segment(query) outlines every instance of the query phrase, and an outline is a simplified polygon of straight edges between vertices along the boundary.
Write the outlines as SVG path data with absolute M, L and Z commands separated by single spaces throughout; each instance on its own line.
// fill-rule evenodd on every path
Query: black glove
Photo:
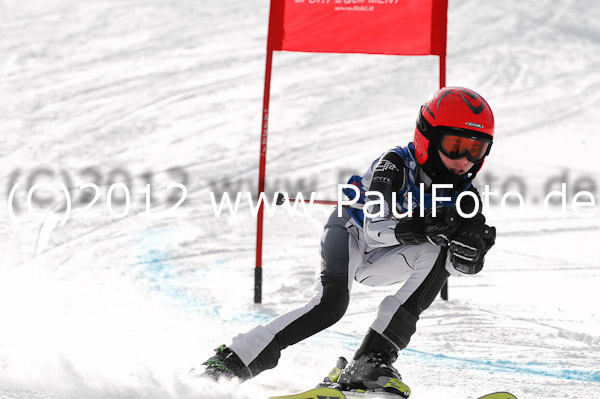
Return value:
M 419 208 L 415 209 L 413 213 L 413 228 L 415 233 L 424 235 L 428 241 L 435 245 L 448 246 L 450 238 L 456 231 L 458 227 L 460 219 L 455 206 L 450 207 L 440 206 L 436 208 L 436 217 L 433 216 L 433 208 L 426 210 L 423 217 L 420 217 L 420 212 Z
M 496 231 L 495 227 L 486 225 L 486 220 L 484 214 L 478 213 L 473 217 L 461 220 L 460 227 L 452 237 L 449 246 L 450 261 L 455 269 L 466 274 L 476 274 L 483 268 L 484 260 L 484 256 L 495 243 Z

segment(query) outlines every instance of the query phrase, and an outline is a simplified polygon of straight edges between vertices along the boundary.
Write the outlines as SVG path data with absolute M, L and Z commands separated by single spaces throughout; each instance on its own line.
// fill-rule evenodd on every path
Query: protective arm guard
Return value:
M 375 191 L 380 193 L 383 199 L 383 207 L 380 206 L 382 198 L 372 195 L 367 197 L 364 209 L 365 215 L 363 226 L 367 244 L 372 247 L 386 247 L 401 244 L 418 244 L 426 241 L 423 236 L 419 237 L 415 236 L 411 217 L 406 217 L 399 220 L 393 217 L 392 209 L 397 205 L 392 199 L 392 194 L 403 189 L 408 181 L 408 172 L 401 158 L 395 152 L 387 152 L 380 160 L 375 169 L 371 180 L 370 191 Z M 370 218 L 366 213 L 378 215 Z

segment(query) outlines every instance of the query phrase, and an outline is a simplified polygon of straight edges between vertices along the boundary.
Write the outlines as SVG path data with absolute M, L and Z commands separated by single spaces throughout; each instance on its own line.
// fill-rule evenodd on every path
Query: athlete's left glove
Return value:
M 484 262 L 484 256 L 495 243 L 496 231 L 495 227 L 485 224 L 485 216 L 478 212 L 474 217 L 466 219 L 462 219 L 459 228 L 450 240 L 449 249 L 450 261 L 453 267 L 460 272 L 467 274 L 476 274 L 483 268 Z

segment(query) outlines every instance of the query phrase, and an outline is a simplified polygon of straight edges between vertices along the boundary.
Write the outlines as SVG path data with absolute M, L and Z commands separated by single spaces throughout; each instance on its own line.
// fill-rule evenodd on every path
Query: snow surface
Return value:
M 326 374 L 339 355 L 350 357 L 372 321 L 381 298 L 397 289 L 355 286 L 347 314 L 337 325 L 284 351 L 279 366 L 246 383 L 212 383 L 188 377 L 188 372 L 210 356 L 213 348 L 255 325 L 300 305 L 310 296 L 314 270 L 319 266 L 319 240 L 328 207 L 316 205 L 310 215 L 291 217 L 281 208 L 265 220 L 263 305 L 253 304 L 255 220 L 246 204 L 236 216 L 214 217 L 209 192 L 256 190 L 268 0 L 95 0 L 78 2 L 63 0 L 3 0 L 0 4 L 0 153 L 5 205 L 12 186 L 59 180 L 77 194 L 80 183 L 99 183 L 103 195 L 93 210 L 83 212 L 84 197 L 64 227 L 56 217 L 36 218 L 24 211 L 26 195 L 22 187 L 15 195 L 15 221 L 3 205 L 0 223 L 2 262 L 0 269 L 0 397 L 45 399 L 102 398 L 254 398 L 312 386 Z M 483 94 L 496 112 L 497 139 L 479 180 L 501 194 L 520 188 L 527 203 L 522 212 L 490 206 L 487 219 L 498 227 L 498 239 L 480 275 L 450 280 L 450 302 L 438 300 L 423 315 L 409 347 L 396 362 L 415 399 L 474 398 L 489 391 L 510 390 L 520 398 L 597 398 L 600 394 L 600 206 L 584 209 L 592 218 L 577 217 L 569 205 L 565 216 L 543 212 L 543 195 L 567 182 L 569 202 L 575 192 L 588 190 L 599 197 L 600 53 L 600 7 L 596 0 L 487 1 L 466 0 L 449 2 L 447 84 L 467 86 Z M 321 199 L 335 198 L 335 187 L 353 173 L 362 172 L 383 150 L 410 142 L 418 108 L 437 87 L 437 58 L 334 54 L 276 53 L 274 63 L 268 155 L 268 190 L 314 188 Z M 152 211 L 166 211 L 181 194 L 176 189 L 166 192 L 168 182 L 184 183 L 188 191 L 181 218 L 140 218 L 145 196 L 139 193 L 152 178 Z M 110 216 L 106 210 L 108 186 L 119 181 L 129 185 L 135 205 L 124 219 Z M 47 191 L 36 195 L 40 208 L 61 210 L 60 195 Z

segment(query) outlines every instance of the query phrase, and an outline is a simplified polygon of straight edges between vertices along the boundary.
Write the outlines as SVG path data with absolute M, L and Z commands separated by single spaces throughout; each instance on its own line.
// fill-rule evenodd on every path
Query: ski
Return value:
M 364 398 L 373 399 L 402 399 L 406 397 L 398 394 L 380 391 L 342 391 L 332 388 L 315 388 L 310 390 L 290 395 L 274 396 L 267 399 L 366 399 Z
M 370 391 L 342 391 L 332 388 L 316 388 L 302 392 L 288 395 L 286 395 L 269 397 L 269 399 L 360 399 L 366 398 L 371 399 L 396 399 L 403 398 L 402 395 L 384 392 Z M 495 392 L 482 396 L 476 399 L 517 399 L 513 394 L 506 392 Z
M 278 396 L 273 396 L 267 399 L 346 399 L 346 396 L 340 391 L 336 389 L 330 388 L 314 388 L 306 391 L 294 394 Z

